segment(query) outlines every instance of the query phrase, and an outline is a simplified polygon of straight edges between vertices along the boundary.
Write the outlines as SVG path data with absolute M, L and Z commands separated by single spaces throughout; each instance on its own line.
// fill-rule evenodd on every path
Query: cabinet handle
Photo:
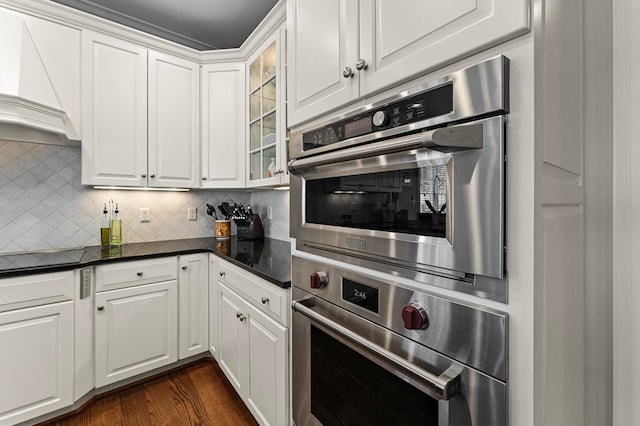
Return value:
M 219 274 L 220 277 L 224 277 L 226 274 L 226 272 L 220 271 Z
M 206 179 L 208 178 L 203 176 L 202 179 L 204 181 L 208 180 Z
M 141 271 L 139 271 L 135 274 L 139 277 L 141 277 L 143 274 L 143 272 Z
M 146 174 L 142 174 L 141 176 L 142 178 L 146 178 L 148 176 Z
M 155 178 L 155 174 L 151 174 L 150 177 L 151 178 L 153 178 L 151 179 Z
M 236 314 L 236 316 L 241 322 L 245 320 L 246 318 L 246 316 L 242 313 L 238 311 Z
M 368 68 L 368 65 L 364 59 L 359 59 L 356 63 L 356 68 L 358 71 L 365 70 Z
M 183 271 L 184 270 L 187 270 L 187 266 L 186 265 L 181 267 Z
M 269 297 L 262 297 L 261 300 L 262 304 L 266 304 L 269 303 L 270 300 Z
M 103 305 L 99 305 L 98 307 L 97 305 L 97 309 L 98 311 L 102 311 L 104 310 L 104 306 Z
M 348 79 L 354 76 L 354 74 L 353 70 L 349 67 L 348 66 L 344 68 L 343 73 L 343 77 Z

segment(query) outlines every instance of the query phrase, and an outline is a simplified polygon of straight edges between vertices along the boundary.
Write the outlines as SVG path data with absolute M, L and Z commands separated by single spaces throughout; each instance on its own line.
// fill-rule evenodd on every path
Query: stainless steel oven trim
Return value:
M 475 124 L 461 125 L 436 129 L 365 145 L 356 146 L 342 150 L 329 152 L 310 157 L 290 161 L 288 167 L 290 172 L 297 175 L 301 174 L 303 170 L 324 165 L 365 158 L 422 148 L 429 148 L 434 150 L 447 152 L 453 150 L 480 149 L 483 145 L 483 133 L 482 124 L 476 122 Z
M 459 376 L 461 384 L 460 391 L 447 400 L 440 400 L 438 424 L 442 426 L 506 426 L 508 409 L 507 384 L 429 349 L 416 344 L 405 338 L 388 331 L 306 292 L 294 287 L 292 296 L 295 301 L 307 300 L 306 304 L 314 304 L 321 312 L 350 328 L 354 325 L 360 330 L 368 330 L 362 335 L 384 346 L 401 344 L 392 351 L 399 350 L 398 356 L 408 357 L 417 367 L 437 371 L 448 371 Z M 292 352 L 296 354 L 292 359 L 292 416 L 296 426 L 321 424 L 311 413 L 311 399 L 310 368 L 311 364 L 310 353 L 310 326 L 314 325 L 343 343 L 366 356 L 368 355 L 351 346 L 343 339 L 328 328 L 316 323 L 311 319 L 292 309 Z M 374 337 L 373 329 L 384 333 Z M 401 342 L 405 342 L 408 346 L 402 346 Z M 388 364 L 382 368 L 390 368 Z
M 423 265 L 436 265 L 443 268 L 500 279 L 504 278 L 505 251 L 504 238 L 504 117 L 499 116 L 478 121 L 483 125 L 483 149 L 453 153 L 443 153 L 426 149 L 420 149 L 306 168 L 303 176 L 290 175 L 291 197 L 301 202 L 291 209 L 291 236 L 303 241 L 340 250 L 352 250 L 355 255 L 366 257 L 382 256 L 391 259 L 401 259 Z M 455 230 L 448 241 L 442 238 L 348 228 L 307 223 L 303 208 L 306 203 L 305 180 L 339 176 L 347 171 L 349 175 L 398 169 L 402 166 L 416 166 L 424 162 L 440 161 L 444 164 L 450 157 L 454 158 L 453 178 L 448 180 L 452 187 L 448 189 L 455 199 L 450 199 L 451 211 L 447 216 L 454 216 L 449 224 Z M 464 205 L 467 211 L 460 211 L 460 205 Z M 361 241 L 357 246 L 347 243 Z
M 344 338 L 352 345 L 356 345 L 371 353 L 369 359 L 373 355 L 377 362 L 383 364 L 385 360 L 390 363 L 397 369 L 402 370 L 398 374 L 408 379 L 416 386 L 432 397 L 439 400 L 450 400 L 459 389 L 459 376 L 452 367 L 440 374 L 436 374 L 416 367 L 405 359 L 367 340 L 345 327 L 317 313 L 309 307 L 305 306 L 305 301 L 294 301 L 292 303 L 292 311 L 300 313 Z
M 417 342 L 455 360 L 501 380 L 508 380 L 508 360 L 506 356 L 508 341 L 507 318 L 504 313 L 478 305 L 456 301 L 429 292 L 425 289 L 405 285 L 398 281 L 351 270 L 335 263 L 314 261 L 296 256 L 292 257 L 292 283 L 294 287 L 301 288 L 307 293 L 361 317 L 370 322 Z M 343 298 L 342 287 L 344 278 L 377 289 L 380 302 L 377 313 L 352 304 Z M 400 313 L 402 308 L 411 303 L 417 303 L 423 307 L 429 318 L 429 327 L 425 330 L 405 330 Z M 318 289 L 305 288 L 311 274 L 320 270 L 324 271 L 329 282 L 326 287 Z M 474 324 L 478 327 L 470 328 L 468 324 Z M 468 349 L 461 352 L 461 345 Z
M 351 252 L 342 252 L 331 247 L 325 247 L 315 244 L 297 240 L 296 245 L 297 250 L 380 272 L 393 276 L 405 278 L 421 284 L 431 285 L 504 303 L 508 302 L 508 291 L 506 279 L 501 280 L 475 275 L 470 275 L 456 271 L 436 267 L 428 265 L 417 265 L 396 260 L 392 263 L 388 259 L 376 256 L 360 257 Z
M 291 158 L 297 159 L 326 152 L 366 143 L 372 140 L 393 137 L 448 123 L 463 121 L 495 112 L 509 113 L 509 104 L 508 87 L 503 91 L 509 78 L 509 59 L 504 56 L 500 55 L 479 64 L 458 71 L 437 79 L 421 83 L 414 87 L 370 104 L 354 109 L 346 113 L 333 116 L 307 124 L 294 130 L 289 137 Z M 307 151 L 303 150 L 302 137 L 304 133 L 370 110 L 380 108 L 391 103 L 426 90 L 442 86 L 450 83 L 454 84 L 453 110 L 451 113 L 403 126 L 373 133 L 350 139 L 327 146 L 315 148 Z M 482 93 L 475 93 L 471 88 L 476 87 L 483 87 Z

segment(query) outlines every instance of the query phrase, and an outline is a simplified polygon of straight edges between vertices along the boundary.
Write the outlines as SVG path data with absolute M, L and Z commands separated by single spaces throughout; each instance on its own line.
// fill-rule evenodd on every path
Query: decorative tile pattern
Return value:
M 290 195 L 289 191 L 275 190 L 270 191 L 265 191 L 253 192 L 251 195 L 251 204 L 253 211 L 259 214 L 265 229 L 265 236 L 284 241 L 290 241 L 289 223 L 290 217 Z M 272 215 L 272 219 L 267 219 L 268 208 L 270 205 L 273 210 Z
M 206 214 L 206 204 L 218 205 L 224 201 L 250 204 L 252 194 L 242 191 L 231 192 L 207 190 L 184 192 L 97 190 L 81 186 L 80 148 L 17 142 L 0 141 L 0 253 L 6 253 L 99 245 L 99 227 L 104 203 L 111 199 L 118 202 L 123 223 L 123 242 L 128 243 L 206 237 L 213 236 L 213 219 Z M 149 207 L 151 212 L 151 222 L 139 223 L 139 207 Z M 197 221 L 187 221 L 187 207 L 197 207 Z M 286 222 L 288 227 L 288 197 Z M 280 209 L 274 207 L 274 215 Z

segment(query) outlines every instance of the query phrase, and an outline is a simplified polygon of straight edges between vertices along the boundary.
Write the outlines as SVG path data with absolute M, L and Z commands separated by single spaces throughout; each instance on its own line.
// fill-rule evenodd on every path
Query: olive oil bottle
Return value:
M 111 222 L 110 247 L 120 247 L 122 244 L 122 225 L 121 220 L 118 216 L 119 211 L 118 209 L 118 205 L 116 202 L 115 208 Z
M 106 204 L 105 202 L 104 206 L 103 215 L 101 220 L 100 237 L 101 244 L 102 248 L 110 246 L 111 235 L 111 231 L 110 220 Z

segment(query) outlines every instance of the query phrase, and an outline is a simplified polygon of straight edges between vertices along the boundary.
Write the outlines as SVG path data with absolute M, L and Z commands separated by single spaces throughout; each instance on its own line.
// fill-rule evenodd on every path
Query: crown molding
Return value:
M 202 65 L 217 62 L 225 62 L 244 61 L 260 46 L 261 42 L 286 21 L 286 0 L 280 0 L 239 48 L 210 50 L 200 51 L 108 20 L 55 2 L 39 0 L 0 0 L 0 7 L 36 17 L 42 18 L 80 30 L 87 29 L 134 42 L 148 48 L 160 51 L 202 64 Z

